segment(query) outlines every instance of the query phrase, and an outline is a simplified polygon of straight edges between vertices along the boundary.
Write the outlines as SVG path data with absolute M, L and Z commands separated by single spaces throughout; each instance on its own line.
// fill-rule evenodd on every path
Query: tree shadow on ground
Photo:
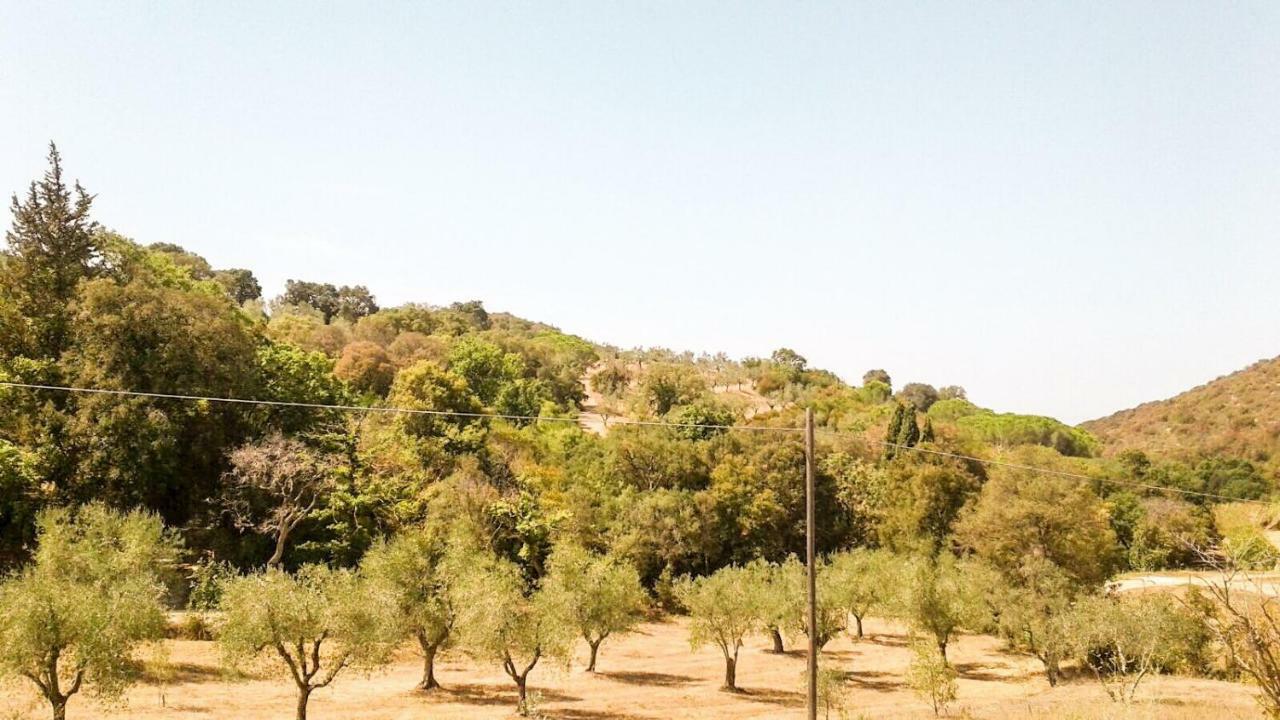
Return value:
M 953 663 L 953 667 L 961 678 L 972 680 L 999 682 L 1021 681 L 1042 674 L 1036 671 L 1027 672 L 1017 669 L 1014 665 L 1007 663 L 992 663 L 971 662 L 967 663 Z M 1007 672 L 998 672 L 1002 670 Z
M 517 692 L 514 686 L 508 688 L 492 685 L 472 683 L 460 683 L 443 686 L 437 691 L 422 696 L 429 698 L 437 697 L 466 704 L 493 706 L 500 705 L 509 705 L 514 708 L 517 703 Z M 542 702 L 579 702 L 582 698 L 558 691 L 540 688 L 530 684 L 529 691 L 530 696 L 537 695 Z
M 905 647 L 909 644 L 907 636 L 883 634 L 868 634 L 860 641 L 880 645 L 899 647 Z
M 544 710 L 543 714 L 550 718 L 566 720 L 640 720 L 641 716 L 627 714 L 608 711 L 603 711 L 576 709 Z
M 902 689 L 903 685 L 898 675 L 889 672 L 869 671 L 860 672 L 844 672 L 844 679 L 849 683 L 857 688 L 870 690 L 878 692 L 892 692 Z
M 750 701 L 790 707 L 803 707 L 805 703 L 805 697 L 803 693 L 792 691 L 785 691 L 770 689 L 747 689 L 743 688 L 733 695 Z
M 597 672 L 597 676 L 614 681 L 634 685 L 669 687 L 686 685 L 698 681 L 693 676 L 652 672 Z
M 161 677 L 156 667 L 146 667 L 143 671 L 140 679 L 144 684 L 153 685 L 173 685 L 187 683 L 211 682 L 224 681 L 234 676 L 221 667 L 191 663 L 179 662 L 169 664 L 165 671 L 167 678 Z

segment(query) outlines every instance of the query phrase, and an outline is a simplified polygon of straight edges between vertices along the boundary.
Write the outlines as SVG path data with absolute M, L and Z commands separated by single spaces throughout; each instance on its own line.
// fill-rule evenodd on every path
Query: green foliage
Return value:
M 832 604 L 855 619 L 855 638 L 860 639 L 864 638 L 863 621 L 870 613 L 888 611 L 896 597 L 895 590 L 901 580 L 896 571 L 896 558 L 891 554 L 881 550 L 857 549 L 835 554 L 831 557 L 822 595 L 831 599 Z
M 680 407 L 668 414 L 668 421 L 682 425 L 699 427 L 680 427 L 675 430 L 678 436 L 691 440 L 706 440 L 726 432 L 725 427 L 706 427 L 710 426 L 732 426 L 736 419 L 733 412 L 714 403 L 704 400 L 700 400 Z
M 505 352 L 497 345 L 471 337 L 464 337 L 451 350 L 448 360 L 450 370 L 464 379 L 472 393 L 485 405 L 492 405 L 505 385 L 523 376 L 525 369 L 524 359 L 518 354 Z
M 866 372 L 862 378 L 863 386 L 868 386 L 874 384 L 880 384 L 891 388 L 892 382 L 890 375 L 884 369 L 873 369 Z
M 932 405 L 927 414 L 929 418 L 942 422 L 954 423 L 962 418 L 985 412 L 967 400 L 962 397 L 942 399 Z
M 737 692 L 736 675 L 739 653 L 745 636 L 759 627 L 761 614 L 756 572 L 733 566 L 723 568 L 710 576 L 683 579 L 676 589 L 677 598 L 690 615 L 690 645 L 695 650 L 706 644 L 713 644 L 722 651 L 726 666 L 723 689 Z
M 706 382 L 697 371 L 684 365 L 666 364 L 656 364 L 649 367 L 644 373 L 640 381 L 640 395 L 654 414 L 659 416 L 666 415 L 674 406 L 690 404 L 707 391 Z
M 921 557 L 903 561 L 903 577 L 898 598 L 894 602 L 892 613 L 915 631 L 928 636 L 945 662 L 948 645 L 961 628 L 982 629 L 989 625 L 989 607 L 981 601 L 982 584 L 971 582 L 970 577 L 983 577 L 970 563 L 959 561 L 947 552 L 935 557 Z
M 361 572 L 368 580 L 370 586 L 393 602 L 399 636 L 414 638 L 424 659 L 424 670 L 419 689 L 429 690 L 439 687 L 434 675 L 434 663 L 438 653 L 447 650 L 456 643 L 455 622 L 458 615 L 457 598 L 460 580 L 467 558 L 463 557 L 461 549 L 475 550 L 463 544 L 450 551 L 451 538 L 445 529 L 437 524 L 403 530 L 390 540 L 375 545 L 366 555 L 361 565 Z
M 235 579 L 226 585 L 222 600 L 223 619 L 218 639 L 228 663 L 233 667 L 251 666 L 287 674 L 297 688 L 296 720 L 306 720 L 308 697 L 316 689 L 328 686 L 346 668 L 369 669 L 387 662 L 398 638 L 395 601 L 387 593 L 377 592 L 352 572 L 307 564 L 294 575 L 275 570 Z
M 140 513 L 118 514 L 99 505 L 87 505 L 75 513 L 63 509 L 42 511 L 38 525 L 38 545 L 32 563 L 0 583 L 0 676 L 26 677 L 50 704 L 55 720 L 64 719 L 67 700 L 85 687 L 103 697 L 118 697 L 137 677 L 133 653 L 144 642 L 161 639 L 166 624 L 161 601 L 164 591 L 160 573 L 171 567 L 175 552 L 157 516 Z
M 548 561 L 548 574 L 544 586 L 546 592 L 560 595 L 567 608 L 570 620 L 591 649 L 586 671 L 595 672 L 599 646 L 607 637 L 628 631 L 636 625 L 642 617 L 647 601 L 637 571 L 625 561 L 593 554 L 583 548 L 566 544 L 556 547 Z
M 528 594 L 520 569 L 514 563 L 494 557 L 479 556 L 471 558 L 469 571 L 462 579 L 459 622 L 464 646 L 473 656 L 499 663 L 516 684 L 518 691 L 518 710 L 525 715 L 528 710 L 527 678 L 543 657 L 566 668 L 570 662 L 573 642 L 577 632 L 566 597 L 563 593 L 541 590 Z
M 1075 585 L 1086 588 L 1099 587 L 1118 564 L 1119 552 L 1106 507 L 1087 486 L 1077 481 L 1045 476 L 1024 470 L 999 468 L 983 487 L 977 502 L 955 525 L 956 541 L 1010 577 L 1016 577 L 1027 560 L 1044 560 L 1060 568 Z
M 974 468 L 946 458 L 926 456 L 897 459 L 889 464 L 885 472 L 884 503 L 876 532 L 879 542 L 890 549 L 902 552 L 922 550 L 932 554 L 942 548 L 962 508 L 981 489 L 984 478 L 973 473 Z
M 927 701 L 936 716 L 945 715 L 948 705 L 957 698 L 956 670 L 945 659 L 936 654 L 928 641 L 914 640 L 911 644 L 912 657 L 906 675 L 907 686 Z
M 457 415 L 401 414 L 396 419 L 407 435 L 432 444 L 438 444 L 447 452 L 471 452 L 482 446 L 487 432 L 486 419 L 473 416 L 485 410 L 480 399 L 471 390 L 466 379 L 429 361 L 421 361 L 397 374 L 388 401 L 392 406 L 413 410 L 439 411 L 462 413 Z
M 962 430 L 977 439 L 1004 447 L 1020 445 L 1041 445 L 1053 448 L 1063 455 L 1079 457 L 1091 457 L 1097 454 L 1099 445 L 1096 439 L 1086 431 L 1066 425 L 1052 418 L 1039 416 L 984 411 L 957 418 L 956 423 Z
M 1097 596 L 1083 599 L 1074 607 L 1071 617 L 1071 648 L 1076 658 L 1093 672 L 1113 701 L 1132 702 L 1142 680 L 1151 674 L 1178 670 L 1201 659 L 1207 638 L 1202 626 L 1191 612 L 1170 595 L 1162 593 L 1130 593 L 1118 596 Z
M 255 363 L 261 397 L 282 402 L 314 404 L 349 404 L 350 400 L 341 381 L 333 374 L 333 362 L 321 352 L 307 351 L 284 342 L 267 342 L 257 349 Z M 340 413 L 319 409 L 264 406 L 256 409 L 258 426 L 273 429 L 287 434 L 332 432 L 342 425 L 343 419 Z
M 1128 565 L 1135 570 L 1158 570 L 1193 566 L 1200 561 L 1199 552 L 1211 546 L 1213 539 L 1212 520 L 1203 508 L 1184 501 L 1160 497 L 1151 497 L 1140 500 L 1140 517 L 1134 525 L 1127 553 Z
M 631 379 L 631 374 L 624 363 L 615 361 L 608 364 L 590 376 L 591 389 L 601 395 L 613 397 L 621 397 L 628 389 Z

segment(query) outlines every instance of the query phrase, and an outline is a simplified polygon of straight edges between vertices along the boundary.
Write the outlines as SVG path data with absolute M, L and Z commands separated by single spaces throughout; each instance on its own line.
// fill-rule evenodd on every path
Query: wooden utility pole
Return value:
M 814 415 L 811 407 L 805 411 L 805 458 L 806 540 L 807 586 L 808 660 L 807 717 L 811 720 L 817 720 L 817 682 L 818 660 L 816 596 L 815 485 Z

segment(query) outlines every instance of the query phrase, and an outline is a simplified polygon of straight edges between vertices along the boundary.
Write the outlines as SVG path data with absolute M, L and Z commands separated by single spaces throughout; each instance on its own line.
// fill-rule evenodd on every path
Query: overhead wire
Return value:
M 580 418 L 408 408 L 391 406 L 333 404 L 199 395 L 0 381 L 0 387 L 82 394 L 105 395 L 249 405 L 314 409 L 350 412 L 383 413 L 479 419 L 498 419 L 510 421 L 580 423 Z M 1070 472 L 929 448 L 872 440 L 873 444 L 893 449 L 971 462 L 1069 479 L 1133 487 L 1153 492 L 1172 493 L 1215 500 L 1270 506 L 1268 502 L 1255 499 L 1236 497 L 1222 494 Z M 636 420 L 620 418 L 604 421 L 606 428 L 612 425 L 688 429 L 769 432 L 804 432 L 801 426 L 739 425 Z M 815 428 L 815 432 L 830 436 L 854 437 L 866 442 L 865 436 L 826 428 Z

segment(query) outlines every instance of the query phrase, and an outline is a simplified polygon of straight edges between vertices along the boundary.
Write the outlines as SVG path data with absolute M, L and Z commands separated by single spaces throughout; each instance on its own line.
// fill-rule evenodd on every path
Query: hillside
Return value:
M 1081 425 L 1103 441 L 1105 455 L 1112 455 L 1127 449 L 1139 449 L 1149 454 L 1188 459 L 1206 455 L 1222 455 L 1271 464 L 1280 458 L 1280 357 L 1260 361 L 1249 367 L 1190 390 L 1170 399 L 1146 403 Z

